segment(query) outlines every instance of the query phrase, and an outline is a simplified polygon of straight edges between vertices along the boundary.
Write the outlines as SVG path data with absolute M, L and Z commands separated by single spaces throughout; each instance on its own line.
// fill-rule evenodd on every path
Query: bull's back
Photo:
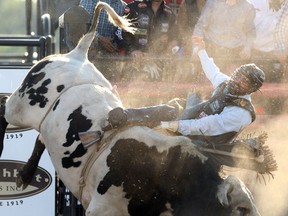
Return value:
M 72 87 L 88 83 L 94 83 L 105 87 L 109 89 L 112 89 L 111 85 L 97 69 L 88 61 L 81 62 L 74 58 L 68 55 L 54 56 L 50 56 L 42 60 L 34 66 L 31 69 L 23 81 L 21 85 L 12 95 L 7 102 L 5 118 L 11 124 L 19 126 L 27 126 L 32 127 L 37 130 L 39 130 L 39 126 L 49 111 L 55 103 L 56 100 L 67 90 Z

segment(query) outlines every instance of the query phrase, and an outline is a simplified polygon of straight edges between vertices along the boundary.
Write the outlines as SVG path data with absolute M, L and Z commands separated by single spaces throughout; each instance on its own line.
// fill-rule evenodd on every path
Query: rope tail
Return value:
M 133 34 L 134 34 L 136 29 L 132 27 L 132 23 L 126 17 L 122 17 L 117 14 L 108 4 L 100 1 L 101 2 L 98 2 L 94 10 L 94 13 L 91 26 L 87 34 L 84 35 L 78 43 L 78 44 L 75 49 L 80 55 L 79 57 L 81 56 L 86 59 L 88 51 L 92 43 L 96 34 L 96 31 L 98 23 L 98 19 L 100 12 L 104 7 L 106 11 L 108 16 L 108 19 L 113 25 L 121 27 L 124 30 Z

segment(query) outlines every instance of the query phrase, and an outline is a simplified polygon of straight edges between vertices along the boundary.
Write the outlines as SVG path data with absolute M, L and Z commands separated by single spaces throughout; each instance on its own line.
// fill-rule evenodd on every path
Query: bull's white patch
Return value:
M 108 192 L 103 195 L 98 194 L 94 194 L 95 203 L 89 206 L 89 207 L 86 212 L 90 212 L 90 208 L 93 209 L 96 207 L 98 210 L 103 215 L 131 215 L 128 213 L 128 209 L 127 207 L 129 203 L 129 199 L 125 198 L 126 194 L 123 190 L 123 185 L 122 185 L 118 187 L 112 186 L 109 188 Z M 101 203 L 96 201 L 101 200 Z
M 23 188 L 18 188 L 16 185 L 16 178 L 20 168 L 26 163 L 24 162 L 13 160 L 1 160 L 0 163 L 0 200 L 14 199 L 18 199 L 35 195 L 44 191 L 50 186 L 52 182 L 52 178 L 48 171 L 47 171 L 41 167 L 38 167 L 31 183 L 23 190 L 21 189 Z

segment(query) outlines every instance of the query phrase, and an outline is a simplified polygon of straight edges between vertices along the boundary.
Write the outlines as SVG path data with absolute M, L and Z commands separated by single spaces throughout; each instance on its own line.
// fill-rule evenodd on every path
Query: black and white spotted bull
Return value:
M 137 216 L 172 215 L 222 215 L 259 215 L 252 196 L 243 183 L 233 176 L 224 179 L 219 176 L 217 167 L 213 166 L 197 149 L 190 139 L 183 136 L 167 136 L 147 127 L 141 126 L 132 126 L 106 131 L 103 136 L 102 128 L 108 116 L 109 111 L 117 107 L 122 107 L 122 103 L 111 85 L 97 69 L 87 60 L 87 52 L 94 37 L 99 13 L 103 7 L 117 24 L 127 31 L 135 31 L 130 26 L 128 21 L 120 17 L 106 3 L 98 3 L 95 9 L 93 22 L 90 30 L 79 42 L 76 48 L 67 54 L 50 56 L 43 59 L 32 68 L 19 88 L 7 99 L 6 104 L 1 106 L 0 121 L 0 154 L 2 153 L 4 133 L 8 123 L 18 126 L 29 126 L 40 132 L 33 151 L 34 159 L 28 162 L 37 164 L 45 148 L 47 149 L 57 173 L 66 186 L 82 204 L 86 211 L 86 216 L 120 216 L 133 215 Z M 83 142 L 80 138 L 80 134 L 86 134 L 92 143 Z M 95 134 L 99 134 L 101 140 L 96 142 Z M 28 180 L 22 179 L 24 183 Z

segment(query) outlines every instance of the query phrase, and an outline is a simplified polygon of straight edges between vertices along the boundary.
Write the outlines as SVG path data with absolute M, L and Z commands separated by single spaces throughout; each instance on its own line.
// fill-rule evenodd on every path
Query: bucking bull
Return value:
M 260 215 L 256 207 L 252 196 L 247 187 L 238 179 L 232 176 L 221 178 L 219 174 L 219 167 L 210 162 L 187 137 L 165 135 L 145 126 L 130 126 L 110 130 L 103 133 L 102 129 L 107 119 L 109 111 L 117 107 L 123 107 L 117 93 L 112 86 L 87 58 L 87 53 L 95 35 L 99 12 L 104 8 L 114 24 L 130 32 L 135 32 L 130 22 L 123 17 L 119 17 L 110 6 L 101 2 L 96 6 L 91 27 L 79 42 L 75 49 L 64 55 L 54 55 L 46 57 L 33 66 L 19 88 L 9 98 L 3 98 L 0 114 L 0 154 L 2 153 L 5 130 L 8 124 L 16 126 L 29 126 L 40 132 L 31 158 L 21 172 L 17 181 L 18 186 L 28 184 L 34 171 L 45 148 L 47 149 L 57 173 L 66 186 L 82 204 L 86 211 L 87 216 L 151 215 L 199 215 L 203 216 L 216 215 Z M 80 139 L 83 134 L 87 135 L 85 143 Z

